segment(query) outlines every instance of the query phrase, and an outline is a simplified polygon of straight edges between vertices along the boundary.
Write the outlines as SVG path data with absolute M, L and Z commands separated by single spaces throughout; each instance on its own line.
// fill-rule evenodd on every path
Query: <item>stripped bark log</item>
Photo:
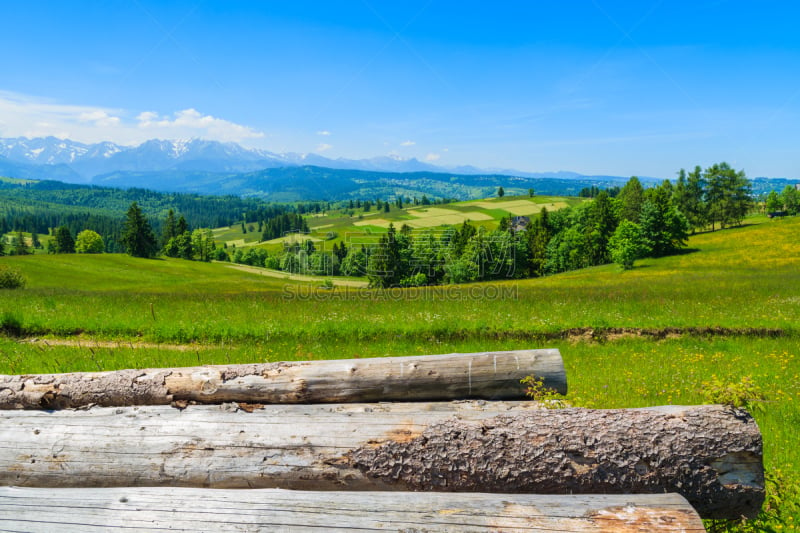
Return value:
M 440 532 L 450 531 L 579 532 L 612 532 L 616 533 L 664 531 L 705 532 L 701 519 L 684 498 L 675 494 L 643 495 L 587 495 L 565 496 L 476 494 L 353 492 L 312 492 L 271 489 L 242 491 L 203 489 L 146 488 L 92 489 L 33 489 L 0 487 L 0 525 L 14 523 L 14 529 L 37 533 L 82 533 L 99 527 L 103 530 L 148 531 L 159 529 L 216 532 L 237 531 L 307 531 L 313 529 L 329 531 L 380 530 Z
M 221 406 L 191 406 L 182 411 L 165 406 L 131 407 L 57 411 L 0 411 L 0 485 L 46 487 L 177 486 L 219 488 L 280 488 L 314 490 L 372 490 L 582 494 L 680 492 L 705 518 L 733 518 L 758 512 L 764 497 L 761 436 L 753 419 L 744 411 L 722 406 L 666 407 L 628 410 L 535 409 L 533 403 L 475 402 L 401 404 L 270 405 L 260 409 L 240 409 L 234 403 Z
M 566 394 L 566 378 L 560 352 L 554 349 L 497 352 L 302 362 L 283 362 L 258 364 L 43 375 L 0 375 L 0 409 L 59 409 L 95 405 L 106 406 L 165 405 L 175 401 L 192 401 L 202 403 L 244 402 L 255 403 L 320 403 L 394 401 L 428 401 L 476 398 L 487 399 L 525 399 L 525 389 L 519 380 L 531 374 L 543 378 L 545 386 Z

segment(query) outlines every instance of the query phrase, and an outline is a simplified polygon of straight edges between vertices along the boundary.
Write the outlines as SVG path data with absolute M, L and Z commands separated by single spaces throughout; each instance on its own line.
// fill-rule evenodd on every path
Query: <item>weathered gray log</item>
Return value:
M 0 409 L 57 409 L 95 405 L 105 406 L 164 405 L 177 401 L 192 401 L 202 403 L 244 402 L 255 403 L 329 403 L 385 401 L 428 401 L 470 399 L 525 399 L 525 388 L 519 381 L 530 374 L 542 378 L 545 386 L 566 394 L 566 378 L 560 352 L 554 349 L 495 352 L 301 362 L 284 362 L 257 364 L 41 375 L 0 375 Z
M 536 409 L 534 402 L 474 402 L 305 405 L 268 405 L 263 408 L 195 405 L 181 411 L 167 406 L 151 406 L 54 411 L 0 411 L 0 485 L 49 487 L 174 486 L 217 488 L 279 488 L 313 490 L 387 490 L 578 494 L 679 492 L 706 518 L 750 516 L 759 511 L 764 495 L 761 436 L 753 419 L 744 411 L 722 406 L 666 407 L 626 410 Z
M 99 527 L 103 530 L 150 531 L 157 529 L 216 532 L 235 531 L 353 531 L 376 530 L 441 532 L 447 531 L 582 532 L 606 531 L 615 533 L 664 531 L 705 532 L 701 519 L 685 499 L 676 494 L 640 495 L 586 495 L 564 496 L 479 494 L 291 491 L 272 489 L 238 491 L 232 490 L 156 488 L 78 489 L 0 488 L 0 530 L 11 523 L 15 531 L 37 532 L 82 533 Z

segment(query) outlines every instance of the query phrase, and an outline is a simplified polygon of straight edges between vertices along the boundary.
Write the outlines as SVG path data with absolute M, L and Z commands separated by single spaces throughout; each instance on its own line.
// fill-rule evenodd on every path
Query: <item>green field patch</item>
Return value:
M 452 214 L 435 216 L 417 219 L 412 219 L 406 222 L 411 228 L 423 228 L 434 227 L 444 225 L 455 225 L 460 224 L 467 220 L 476 221 L 486 221 L 493 220 L 493 217 L 481 212 L 470 212 L 460 213 L 452 212 Z
M 409 210 L 407 213 L 412 216 L 420 218 L 446 216 L 458 213 L 450 209 L 437 208 L 433 207 L 432 208 L 420 209 Z
M 272 240 L 264 241 L 259 244 L 265 244 L 269 245 L 276 244 L 287 244 L 299 242 L 303 242 L 307 240 L 314 242 L 319 242 L 324 240 L 324 239 L 312 236 L 308 234 L 303 234 L 293 233 Z
M 390 221 L 382 218 L 377 218 L 379 219 L 361 220 L 357 221 L 352 224 L 359 227 L 364 226 L 389 227 Z
M 560 202 L 545 204 L 536 204 L 528 202 L 528 203 L 516 205 L 504 205 L 500 208 L 514 215 L 521 216 L 527 216 L 537 214 L 539 214 L 544 207 L 549 211 L 553 211 L 564 208 L 568 206 L 566 202 Z

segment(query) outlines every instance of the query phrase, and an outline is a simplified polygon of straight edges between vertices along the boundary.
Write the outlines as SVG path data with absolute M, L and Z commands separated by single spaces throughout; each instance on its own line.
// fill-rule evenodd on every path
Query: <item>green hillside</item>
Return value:
M 240 362 L 402 355 L 539 347 L 559 347 L 566 361 L 571 400 L 579 405 L 610 407 L 704 403 L 716 388 L 750 383 L 763 398 L 755 415 L 765 439 L 765 459 L 773 500 L 754 530 L 788 528 L 800 518 L 800 273 L 800 219 L 753 217 L 741 227 L 692 236 L 685 254 L 643 260 L 626 272 L 611 264 L 543 278 L 469 285 L 381 291 L 345 287 L 330 289 L 238 270 L 227 264 L 191 262 L 174 259 L 142 260 L 120 255 L 42 255 L 0 258 L 0 264 L 20 269 L 29 280 L 23 290 L 0 290 L 0 373 L 27 373 Z M 463 204 L 446 208 L 468 212 L 479 207 Z M 410 213 L 397 211 L 398 221 Z

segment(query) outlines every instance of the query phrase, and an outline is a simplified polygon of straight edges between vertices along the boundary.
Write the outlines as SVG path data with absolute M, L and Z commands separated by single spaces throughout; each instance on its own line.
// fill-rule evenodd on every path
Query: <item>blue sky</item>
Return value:
M 727 161 L 750 176 L 800 177 L 800 4 L 789 1 L 697 1 L 522 0 L 511 2 L 420 0 L 286 1 L 212 1 L 86 0 L 15 2 L 0 0 L 2 59 L 0 73 L 0 137 L 56 135 L 86 142 L 105 140 L 134 145 L 148 138 L 203 138 L 232 141 L 277 152 L 315 152 L 328 157 L 363 158 L 384 155 L 416 158 L 444 166 L 459 165 L 541 171 L 569 170 L 581 173 L 673 177 L 679 168 Z

